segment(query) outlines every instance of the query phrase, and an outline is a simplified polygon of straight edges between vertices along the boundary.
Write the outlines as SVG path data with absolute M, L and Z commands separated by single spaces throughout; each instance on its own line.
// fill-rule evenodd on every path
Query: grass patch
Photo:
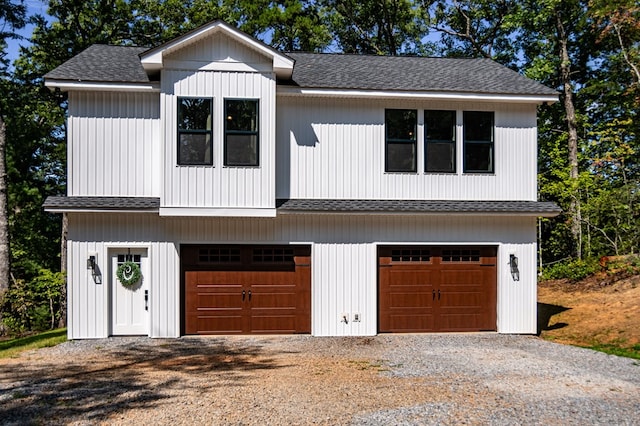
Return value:
M 20 353 L 27 350 L 36 349 L 47 347 L 55 346 L 66 341 L 67 339 L 67 333 L 66 328 L 62 328 L 41 333 L 34 335 L 6 340 L 0 342 L 0 358 L 4 358 L 15 357 Z
M 625 357 L 635 359 L 640 359 L 640 344 L 634 345 L 630 347 L 624 347 L 618 346 L 611 344 L 596 344 L 592 346 L 584 346 L 590 349 L 602 352 L 613 355 Z

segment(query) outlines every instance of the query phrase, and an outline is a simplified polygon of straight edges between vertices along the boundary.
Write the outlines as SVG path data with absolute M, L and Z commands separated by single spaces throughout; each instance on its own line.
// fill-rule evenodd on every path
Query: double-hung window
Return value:
M 224 152 L 224 166 L 259 166 L 259 134 L 258 111 L 258 100 L 238 99 L 225 99 L 225 129 Z
M 456 169 L 456 111 L 434 110 L 424 110 L 425 134 L 425 172 L 436 173 L 455 173 Z
M 463 116 L 464 124 L 464 173 L 494 173 L 494 112 L 464 111 Z
M 178 97 L 177 114 L 178 140 L 178 165 L 213 165 L 212 150 L 212 98 L 192 98 Z
M 417 162 L 417 155 L 416 151 L 417 143 L 416 135 L 417 117 L 417 111 L 404 109 L 386 109 L 385 114 L 386 143 L 385 168 L 386 172 L 416 172 Z

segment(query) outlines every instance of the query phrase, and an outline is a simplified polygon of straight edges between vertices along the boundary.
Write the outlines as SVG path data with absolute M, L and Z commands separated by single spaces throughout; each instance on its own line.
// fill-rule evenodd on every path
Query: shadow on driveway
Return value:
M 90 354 L 83 354 L 74 362 L 61 369 L 60 364 L 45 361 L 0 363 L 0 424 L 27 424 L 56 423 L 57 419 L 66 423 L 76 421 L 98 421 L 116 413 L 137 408 L 150 408 L 167 403 L 171 395 L 165 390 L 182 386 L 180 375 L 203 376 L 203 381 L 198 383 L 198 387 L 233 386 L 242 386 L 248 377 L 242 373 L 253 370 L 281 368 L 271 354 L 265 354 L 261 348 L 253 346 L 230 347 L 221 341 L 212 340 L 182 339 L 167 343 L 142 340 L 106 350 L 100 348 L 99 342 L 89 350 Z

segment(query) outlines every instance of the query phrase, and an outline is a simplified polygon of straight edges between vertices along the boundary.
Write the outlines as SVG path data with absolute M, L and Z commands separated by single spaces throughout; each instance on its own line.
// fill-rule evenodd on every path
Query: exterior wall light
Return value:
M 515 281 L 519 281 L 520 279 L 518 265 L 518 259 L 516 255 L 510 253 L 510 257 L 509 262 L 511 275 L 513 280 Z
M 87 269 L 91 271 L 92 277 L 95 284 L 102 284 L 102 275 L 99 267 L 96 261 L 97 255 L 95 254 L 91 254 L 88 256 L 87 263 Z

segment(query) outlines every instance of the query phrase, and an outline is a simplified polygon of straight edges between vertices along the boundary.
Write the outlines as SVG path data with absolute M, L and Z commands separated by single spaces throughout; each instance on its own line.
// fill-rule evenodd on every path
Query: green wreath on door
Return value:
M 116 271 L 116 275 L 121 284 L 126 287 L 130 287 L 139 282 L 142 276 L 140 266 L 136 263 L 131 261 L 127 261 L 119 265 Z

